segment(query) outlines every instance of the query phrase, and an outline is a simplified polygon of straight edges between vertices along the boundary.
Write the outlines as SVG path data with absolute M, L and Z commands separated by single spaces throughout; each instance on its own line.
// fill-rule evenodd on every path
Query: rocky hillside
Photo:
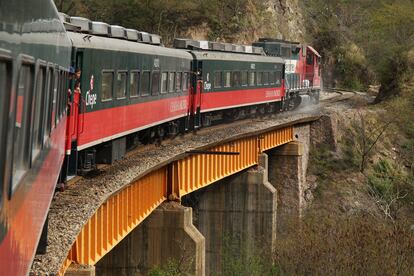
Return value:
M 199 1 L 191 0 L 152 1 L 140 0 L 122 0 L 118 1 L 102 0 L 83 1 L 79 0 L 55 0 L 58 9 L 70 15 L 84 16 L 94 20 L 104 21 L 112 24 L 116 24 L 162 35 L 168 46 L 174 37 L 185 37 L 237 43 L 251 43 L 261 37 L 276 37 L 299 41 L 304 41 L 304 22 L 298 0 L 237 0 L 203 0 Z

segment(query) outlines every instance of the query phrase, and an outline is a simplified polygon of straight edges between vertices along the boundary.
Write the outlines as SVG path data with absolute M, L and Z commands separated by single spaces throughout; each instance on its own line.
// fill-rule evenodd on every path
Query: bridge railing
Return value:
M 259 155 L 265 151 L 293 141 L 293 125 L 236 139 L 201 150 L 188 151 L 184 158 L 175 161 L 146 175 L 109 197 L 99 208 L 79 233 L 60 271 L 62 276 L 71 263 L 94 265 L 106 254 L 111 250 L 167 198 L 171 200 L 178 200 L 183 196 L 258 164 Z

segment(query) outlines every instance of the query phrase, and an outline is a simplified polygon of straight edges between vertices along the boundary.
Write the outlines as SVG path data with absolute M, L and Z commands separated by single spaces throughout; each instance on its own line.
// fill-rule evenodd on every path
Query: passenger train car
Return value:
M 123 157 L 128 149 L 140 143 L 149 143 L 224 121 L 229 121 L 278 112 L 296 107 L 304 95 L 318 100 L 319 75 L 316 54 L 313 48 L 272 41 L 261 41 L 261 47 L 179 39 L 174 42 L 175 48 L 165 48 L 159 36 L 81 18 L 58 14 L 52 0 L 10 1 L 0 0 L 0 105 L 0 271 L 6 275 L 27 275 L 36 250 L 40 253 L 45 250 L 44 234 L 47 227 L 47 213 L 57 182 L 64 182 L 72 176 L 94 170 L 99 163 L 110 163 Z M 275 43 L 279 43 L 279 52 L 275 52 Z M 291 60 L 295 60 L 295 68 L 291 68 Z
M 267 57 L 260 54 L 255 55 L 251 53 L 212 51 L 210 47 L 206 49 L 194 50 L 190 51 L 193 56 L 193 71 L 196 72 L 195 94 L 198 111 L 195 114 L 196 118 L 194 127 L 211 125 L 215 121 L 242 119 L 252 115 L 271 113 L 282 110 L 285 93 L 283 85 L 283 72 L 284 64 L 282 59 L 274 57 Z M 223 48 L 227 45 L 223 44 Z
M 68 84 L 71 44 L 53 3 L 49 0 L 35 0 L 31 1 L 17 0 L 10 1 L 0 0 L 0 7 L 0 185 L 0 271 L 2 275 L 23 275 L 27 274 L 34 256 L 46 219 L 49 207 L 61 169 L 64 158 L 64 147 L 66 128 L 66 91 Z
M 67 166 L 69 175 L 76 174 L 78 170 L 85 172 L 94 169 L 97 163 L 111 163 L 124 155 L 127 147 L 139 139 L 148 141 L 153 139 L 175 134 L 188 128 L 189 107 L 191 99 L 189 91 L 190 85 L 192 55 L 184 51 L 163 47 L 155 43 L 148 44 L 142 43 L 137 43 L 138 35 L 137 31 L 129 30 L 129 41 L 124 28 L 118 26 L 110 26 L 101 22 L 91 22 L 86 19 L 76 18 L 79 27 L 86 26 L 83 32 L 67 32 L 73 44 L 73 63 L 77 70 L 81 71 L 80 89 L 81 93 L 80 108 L 74 108 L 70 118 L 74 120 L 69 131 L 70 148 L 67 148 L 68 159 Z M 115 37 L 116 30 L 122 28 L 120 37 Z M 76 116 L 76 110 L 81 111 Z

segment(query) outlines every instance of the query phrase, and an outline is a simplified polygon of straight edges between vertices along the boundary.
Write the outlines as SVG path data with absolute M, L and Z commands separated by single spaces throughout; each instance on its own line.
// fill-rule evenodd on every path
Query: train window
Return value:
M 222 72 L 218 71 L 219 72 L 214 72 L 214 88 L 220 88 L 222 85 Z
M 29 148 L 30 126 L 30 118 L 31 114 L 30 110 L 30 95 L 32 91 L 33 83 L 33 67 L 29 65 L 22 65 L 19 75 L 16 106 L 14 139 L 13 156 L 13 170 L 12 191 L 14 191 L 21 178 L 29 168 Z
M 310 53 L 308 53 L 306 57 L 306 61 L 307 65 L 313 65 L 314 63 L 314 56 Z
M 56 108 L 58 93 L 59 71 L 58 73 L 54 74 L 53 83 L 52 99 L 51 118 L 51 129 L 54 129 L 56 126 L 56 116 L 57 118 L 56 112 Z
M 55 127 L 58 123 L 60 118 L 60 107 L 62 95 L 61 94 L 61 90 L 63 79 L 63 71 L 59 71 L 57 77 L 56 92 L 55 104 L 54 108 L 55 120 Z
M 168 82 L 169 86 L 169 89 L 168 89 L 170 93 L 176 92 L 175 91 L 175 74 L 174 72 L 170 72 L 169 74 L 169 78 Z
M 140 73 L 135 71 L 132 71 L 130 75 L 130 97 L 137 97 L 139 94 L 139 83 Z
M 154 71 L 152 74 L 151 91 L 151 95 L 155 96 L 159 94 L 160 88 L 160 72 L 158 71 Z
M 64 100 L 62 106 L 62 110 L 63 114 L 65 114 L 67 109 L 68 100 L 68 96 L 67 92 L 69 87 L 69 73 L 67 72 L 65 72 L 65 80 L 63 90 Z
M 257 85 L 262 85 L 262 80 L 263 72 L 257 72 L 257 76 L 256 81 L 257 81 Z
M 269 83 L 269 72 L 263 72 L 263 77 L 262 79 L 263 85 L 268 85 Z
M 269 75 L 269 84 L 273 85 L 274 83 L 275 85 L 276 76 L 276 72 L 274 71 L 272 72 L 270 72 Z
M 248 72 L 246 71 L 242 71 L 241 74 L 241 85 L 243 86 L 247 86 L 248 84 Z
M 249 85 L 251 86 L 255 86 L 256 74 L 257 73 L 252 71 L 250 72 L 249 73 Z
M 62 70 L 60 73 L 59 88 L 59 95 L 58 100 L 59 98 L 58 104 L 59 102 L 58 111 L 58 116 L 59 120 L 62 116 L 63 112 L 63 104 L 65 96 L 64 94 L 65 80 L 65 71 Z
M 101 85 L 102 101 L 109 101 L 112 99 L 113 83 L 114 77 L 114 73 L 112 72 L 102 72 L 102 81 Z
M 150 72 L 148 71 L 146 71 L 142 73 L 142 77 L 140 85 L 140 91 L 142 96 L 146 96 L 149 95 L 150 79 Z
M 116 98 L 118 99 L 122 99 L 126 97 L 127 81 L 127 72 L 119 72 L 117 73 L 116 84 Z
M 51 131 L 51 116 L 52 100 L 51 102 L 53 87 L 53 79 L 54 73 L 52 68 L 51 67 L 48 71 L 48 75 L 46 87 L 46 92 L 44 100 L 45 111 L 43 122 L 44 133 L 43 134 L 43 143 L 45 143 L 49 136 Z
M 176 75 L 176 91 L 179 92 L 182 90 L 182 74 L 181 72 L 177 72 Z
M 168 74 L 167 72 L 163 72 L 161 78 L 161 93 L 164 94 L 168 92 Z
M 275 75 L 275 85 L 278 87 L 280 87 L 282 83 L 282 73 L 281 71 L 277 71 Z
M 185 72 L 183 74 L 183 91 L 188 91 L 189 81 L 189 73 Z
M 3 97 L 0 97 L 0 204 L 2 200 L 3 184 L 3 178 L 4 162 L 6 145 L 5 144 L 7 133 L 6 128 L 5 130 L 9 109 L 7 105 L 9 102 L 9 97 L 11 90 L 10 91 L 11 85 L 11 63 L 3 61 L 0 61 L 0 93 Z
M 235 87 L 239 87 L 241 84 L 241 72 L 239 71 L 235 71 L 237 72 L 233 72 L 233 86 Z
M 224 87 L 231 87 L 231 72 L 224 72 Z
M 282 47 L 281 49 L 281 53 L 282 57 L 287 58 L 291 57 L 291 48 L 289 47 Z
M 33 125 L 32 158 L 33 161 L 36 158 L 41 149 L 43 140 L 43 133 L 42 133 L 44 102 L 46 79 L 46 67 L 39 67 L 36 83 L 36 88 L 34 96 L 34 116 Z

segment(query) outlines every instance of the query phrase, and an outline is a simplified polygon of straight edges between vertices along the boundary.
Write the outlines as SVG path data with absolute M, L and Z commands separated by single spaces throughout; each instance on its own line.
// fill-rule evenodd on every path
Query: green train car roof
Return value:
M 104 50 L 115 51 L 128 52 L 142 54 L 146 55 L 163 56 L 170 56 L 185 59 L 192 60 L 193 58 L 189 52 L 185 51 L 176 49 L 153 45 L 112 38 L 97 36 L 86 34 L 72 32 L 68 32 L 68 34 L 73 43 L 73 46 L 77 48 L 95 49 Z
M 250 62 L 273 63 L 279 63 L 283 64 L 285 62 L 282 58 L 270 56 L 255 55 L 249 54 L 243 54 L 223 52 L 209 51 L 200 51 L 190 51 L 195 56 L 197 60 L 209 60 L 232 61 L 241 61 Z

